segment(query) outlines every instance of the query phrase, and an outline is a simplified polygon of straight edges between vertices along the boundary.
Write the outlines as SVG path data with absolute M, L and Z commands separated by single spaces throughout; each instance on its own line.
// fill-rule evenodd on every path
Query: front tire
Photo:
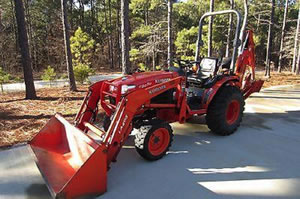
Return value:
M 135 147 L 137 152 L 145 159 L 151 161 L 157 160 L 162 158 L 166 153 L 169 149 L 173 140 L 173 131 L 171 127 L 168 123 L 159 123 L 159 124 L 143 126 L 141 127 L 135 137 Z
M 243 96 L 240 90 L 236 87 L 231 86 L 227 86 L 220 89 L 210 104 L 207 111 L 206 117 L 206 121 L 209 129 L 213 132 L 219 135 L 224 136 L 230 135 L 234 133 L 240 125 L 243 115 L 244 108 L 245 104 Z

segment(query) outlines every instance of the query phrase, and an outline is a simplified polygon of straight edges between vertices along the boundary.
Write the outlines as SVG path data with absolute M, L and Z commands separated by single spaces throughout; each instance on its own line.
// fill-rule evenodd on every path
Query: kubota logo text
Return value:
M 164 86 L 163 84 L 162 86 L 155 88 L 149 91 L 149 94 L 153 94 L 162 90 L 166 88 L 165 84 Z

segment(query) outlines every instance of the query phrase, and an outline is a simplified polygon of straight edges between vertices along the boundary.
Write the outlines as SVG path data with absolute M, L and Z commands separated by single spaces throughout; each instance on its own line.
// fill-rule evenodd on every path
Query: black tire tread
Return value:
M 206 122 L 208 126 L 209 129 L 213 132 L 218 135 L 225 136 L 233 134 L 237 129 L 242 121 L 245 104 L 245 102 L 243 96 L 241 92 L 237 87 L 231 86 L 225 86 L 221 88 L 220 89 L 210 104 L 207 111 L 206 118 Z M 235 123 L 231 125 L 227 124 L 225 116 L 226 111 L 228 103 L 233 99 L 237 99 L 240 103 L 240 115 L 236 122 Z
M 153 125 L 142 126 L 139 130 L 137 134 L 135 136 L 135 146 L 136 150 L 140 156 L 147 160 L 152 161 L 154 161 L 160 159 L 164 156 L 171 146 L 173 141 L 173 136 L 174 138 L 172 127 L 167 123 L 163 122 L 161 123 L 160 123 Z M 153 132 L 157 129 L 160 129 L 158 128 L 163 128 L 167 129 L 170 135 L 170 141 L 168 146 L 164 152 L 157 156 L 153 156 L 149 151 L 147 145 L 148 147 L 148 141 L 152 133 Z

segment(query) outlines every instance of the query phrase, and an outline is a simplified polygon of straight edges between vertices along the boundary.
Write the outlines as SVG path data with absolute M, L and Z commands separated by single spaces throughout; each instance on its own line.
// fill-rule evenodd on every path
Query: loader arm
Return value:
M 98 102 L 99 104 L 101 90 L 103 83 L 106 80 L 103 80 L 95 83 L 89 87 L 89 90 L 85 98 L 84 99 L 79 111 L 76 116 L 75 119 L 75 126 L 83 131 L 87 128 L 85 126 L 84 124 L 85 122 L 89 122 L 93 123 L 95 121 L 98 111 Z
M 110 126 L 102 143 L 107 146 L 108 151 L 107 156 L 107 162 L 108 166 L 113 161 L 115 161 L 118 154 L 120 150 L 130 133 L 132 129 L 132 120 L 135 115 L 137 111 L 144 108 L 143 106 L 153 98 L 166 91 L 170 89 L 175 88 L 182 83 L 184 77 L 178 77 L 166 82 L 149 87 L 145 89 L 139 89 L 129 94 L 122 99 L 118 105 Z

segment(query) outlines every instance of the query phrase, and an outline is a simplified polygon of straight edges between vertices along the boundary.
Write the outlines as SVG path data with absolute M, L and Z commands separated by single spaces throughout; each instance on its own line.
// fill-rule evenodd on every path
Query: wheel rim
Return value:
M 231 125 L 231 124 L 235 123 L 239 116 L 240 112 L 240 104 L 238 100 L 232 100 L 229 104 L 227 108 L 226 115 L 226 119 L 227 123 Z
M 156 130 L 155 130 L 150 137 L 148 145 L 149 151 L 152 155 L 157 156 L 164 152 L 167 148 L 169 144 L 170 138 L 170 136 L 168 130 L 164 128 L 160 128 Z

